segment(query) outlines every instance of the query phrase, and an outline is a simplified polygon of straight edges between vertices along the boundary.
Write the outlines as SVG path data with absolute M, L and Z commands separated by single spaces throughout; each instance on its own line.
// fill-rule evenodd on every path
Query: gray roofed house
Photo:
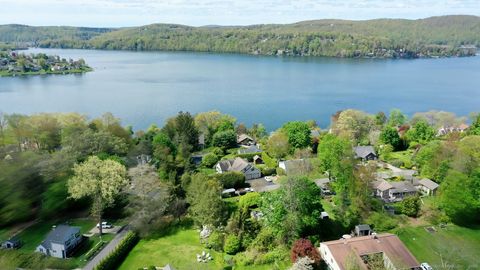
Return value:
M 59 225 L 52 230 L 47 236 L 43 242 L 36 248 L 36 251 L 45 254 L 45 255 L 60 258 L 66 258 L 78 245 L 82 241 L 82 236 L 80 233 L 80 227 L 74 227 L 66 225 Z
M 241 158 L 237 157 L 237 158 L 229 160 L 223 160 L 218 162 L 215 167 L 217 172 L 218 173 L 222 173 L 234 171 L 235 172 L 240 172 L 244 174 L 246 180 L 256 179 L 261 177 L 261 171 L 245 160 Z
M 1 244 L 1 247 L 5 249 L 15 249 L 20 247 L 22 243 L 18 237 L 15 236 L 5 241 Z
M 370 235 L 372 231 L 371 232 L 371 227 L 367 224 L 359 224 L 361 225 L 356 225 L 354 230 L 355 234 L 355 236 L 365 236 Z
M 428 195 L 435 195 L 437 190 L 439 186 L 439 184 L 429 179 L 425 178 L 420 180 L 419 179 L 417 187 L 423 194 Z
M 354 147 L 355 157 L 361 159 L 365 161 L 371 160 L 375 160 L 377 159 L 377 155 L 373 146 L 356 146 L 358 147 Z
M 240 154 L 247 154 L 260 153 L 263 151 L 256 145 L 250 145 L 250 146 L 243 148 L 239 149 L 238 152 Z
M 293 175 L 304 174 L 309 172 L 312 170 L 312 166 L 310 162 L 308 160 L 304 159 L 297 159 L 295 160 L 290 160 L 280 161 L 279 163 L 279 167 L 283 169 L 287 175 Z
M 391 202 L 400 201 L 404 198 L 408 196 L 412 196 L 417 195 L 418 191 L 415 185 L 410 181 L 388 182 L 384 180 L 380 180 L 372 182 L 372 186 L 374 190 L 374 195 L 382 199 L 387 202 Z

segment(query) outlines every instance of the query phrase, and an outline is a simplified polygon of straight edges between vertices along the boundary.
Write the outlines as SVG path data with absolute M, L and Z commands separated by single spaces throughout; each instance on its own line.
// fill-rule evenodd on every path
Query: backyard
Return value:
M 157 266 L 162 267 L 169 263 L 178 270 L 191 269 L 224 269 L 225 264 L 223 258 L 224 254 L 216 252 L 211 250 L 207 250 L 199 241 L 199 231 L 192 229 L 183 229 L 166 236 L 156 239 L 147 240 L 145 239 L 141 240 L 129 254 L 119 269 L 126 270 L 137 269 L 150 266 Z M 213 260 L 207 263 L 198 263 L 196 260 L 196 254 L 201 254 L 203 250 L 212 254 Z M 253 266 L 237 267 L 231 269 L 239 270 L 247 269 L 262 270 L 273 269 L 273 265 L 263 265 L 259 266 Z M 278 267 L 281 269 L 287 269 L 286 263 Z
M 428 232 L 424 226 L 418 227 L 404 227 L 396 230 L 395 232 L 410 250 L 419 262 L 427 262 L 435 269 L 441 269 L 442 261 L 447 264 L 457 266 L 450 269 L 480 269 L 480 263 L 478 259 L 480 247 L 480 228 L 467 228 L 449 224 L 444 228 L 437 226 L 433 226 L 433 232 Z

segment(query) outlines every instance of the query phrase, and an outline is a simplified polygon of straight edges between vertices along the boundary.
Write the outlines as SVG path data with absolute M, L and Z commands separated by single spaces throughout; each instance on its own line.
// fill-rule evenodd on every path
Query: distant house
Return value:
M 80 233 L 80 227 L 74 227 L 66 225 L 59 225 L 52 230 L 47 236 L 43 242 L 36 248 L 36 251 L 45 254 L 45 255 L 60 258 L 67 258 L 75 248 L 79 245 L 82 240 L 82 236 Z
M 378 157 L 373 146 L 356 146 L 358 147 L 354 147 L 355 158 L 361 159 L 361 160 L 365 161 L 372 160 L 376 160 Z
M 202 133 L 200 135 L 199 133 L 198 140 L 198 145 L 200 149 L 204 149 L 205 145 L 205 135 L 206 134 Z
M 447 127 L 443 126 L 437 130 L 437 136 L 441 136 L 446 135 L 450 133 L 457 132 L 462 133 L 466 131 L 469 127 L 469 126 L 463 123 L 457 126 L 449 126 Z
M 264 164 L 264 162 L 262 158 L 260 157 L 262 156 L 256 155 L 253 157 L 253 163 L 256 165 Z
M 325 242 L 320 243 L 320 253 L 322 258 L 330 270 L 345 270 L 349 269 L 349 265 L 358 265 L 360 269 L 365 270 L 373 268 L 378 259 L 382 260 L 385 268 L 390 270 L 397 269 L 419 269 L 420 264 L 396 235 L 386 233 L 384 234 L 364 236 Z
M 263 151 L 257 146 L 259 145 L 251 145 L 247 147 L 242 147 L 242 148 L 238 150 L 238 154 L 247 154 L 260 153 Z
M 237 137 L 237 144 L 241 146 L 248 146 L 255 145 L 256 143 L 254 139 L 248 135 L 246 134 L 242 134 L 238 136 Z
M 414 196 L 419 192 L 412 182 L 408 181 L 389 182 L 384 180 L 373 181 L 372 185 L 374 190 L 374 196 L 378 197 L 387 202 L 397 202 L 408 196 Z
M 223 160 L 217 163 L 215 167 L 218 174 L 219 173 L 232 172 L 232 171 L 236 172 L 240 172 L 244 174 L 246 180 L 256 179 L 261 177 L 261 171 L 257 168 L 243 159 L 237 157 L 237 158 L 230 160 Z
M 304 159 L 295 159 L 297 160 L 292 160 L 280 161 L 279 163 L 279 167 L 283 169 L 285 171 L 286 175 L 293 175 L 304 174 L 309 172 L 312 170 L 312 166 L 310 162 L 308 160 Z
M 1 247 L 5 249 L 15 249 L 20 248 L 21 244 L 21 242 L 19 238 L 17 237 L 13 237 L 5 241 L 1 244 Z
M 422 194 L 426 195 L 431 196 L 435 195 L 439 187 L 439 184 L 429 179 L 425 178 L 420 180 L 414 181 L 415 188 L 416 187 Z

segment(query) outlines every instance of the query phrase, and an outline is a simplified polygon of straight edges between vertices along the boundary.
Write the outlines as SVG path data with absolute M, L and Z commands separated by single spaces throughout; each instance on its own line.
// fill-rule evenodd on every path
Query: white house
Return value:
M 224 160 L 217 163 L 215 167 L 218 174 L 219 173 L 232 172 L 232 171 L 236 172 L 240 172 L 244 174 L 246 180 L 256 179 L 261 177 L 261 171 L 257 168 L 245 160 L 241 158 L 237 157 L 237 158 L 230 160 Z
M 78 246 L 82 239 L 82 235 L 80 233 L 80 227 L 73 227 L 66 225 L 59 225 L 52 230 L 47 236 L 43 242 L 36 248 L 36 251 L 45 254 L 45 255 L 60 258 L 67 258 L 74 249 Z
M 386 233 L 386 234 L 362 236 L 325 242 L 320 243 L 320 253 L 322 258 L 330 270 L 345 270 L 349 269 L 349 265 L 358 265 L 360 269 L 370 269 L 368 261 L 372 262 L 375 258 L 382 258 L 385 269 L 391 270 L 396 269 L 419 269 L 420 264 L 396 235 Z

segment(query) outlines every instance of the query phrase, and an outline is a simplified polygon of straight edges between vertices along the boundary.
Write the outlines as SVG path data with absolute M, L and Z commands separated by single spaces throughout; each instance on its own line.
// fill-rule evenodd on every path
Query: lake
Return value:
M 276 57 L 174 52 L 141 52 L 51 49 L 31 49 L 27 52 L 42 52 L 68 58 L 84 58 L 95 71 L 79 75 L 54 75 L 23 77 L 0 77 L 0 111 L 8 113 L 63 112 L 79 112 L 95 118 L 105 112 L 111 112 L 122 119 L 124 125 L 133 125 L 135 129 L 143 129 L 154 123 L 162 125 L 165 119 L 181 111 L 188 111 L 192 113 L 215 110 L 234 115 L 239 121 L 249 125 L 256 122 L 263 123 L 271 130 L 280 127 L 285 121 L 315 119 L 320 126 L 327 127 L 330 122 L 330 116 L 340 109 L 354 108 L 373 113 L 398 108 L 410 115 L 418 111 L 443 110 L 466 116 L 471 112 L 480 111 L 480 57 L 406 60 L 314 58 L 308 57 Z

